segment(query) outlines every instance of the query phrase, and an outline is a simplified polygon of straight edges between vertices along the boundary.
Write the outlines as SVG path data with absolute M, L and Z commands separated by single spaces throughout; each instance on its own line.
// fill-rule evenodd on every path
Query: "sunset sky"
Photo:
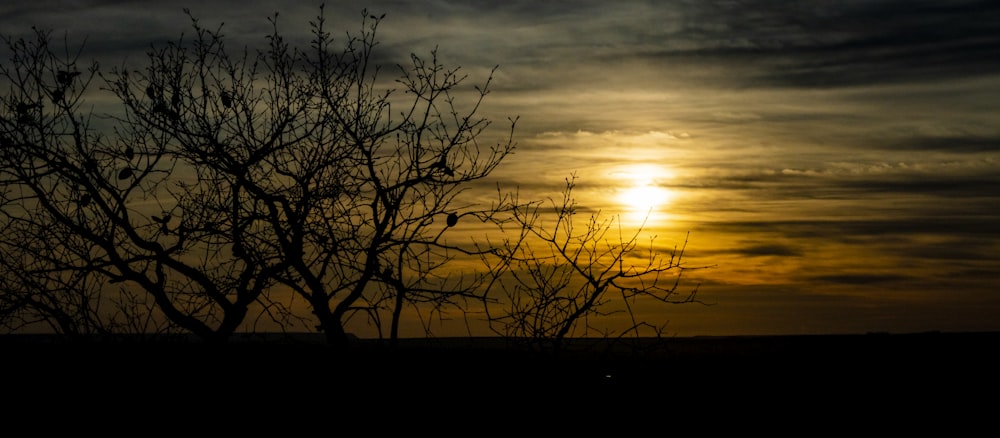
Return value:
M 1000 3 L 993 1 L 712 1 L 690 0 L 644 1 L 401 1 L 327 1 L 327 15 L 334 30 L 356 30 L 362 7 L 386 16 L 380 27 L 379 59 L 391 64 L 438 47 L 440 60 L 468 72 L 470 84 L 481 83 L 494 65 L 499 65 L 492 93 L 484 103 L 484 114 L 502 124 L 508 116 L 518 116 L 516 151 L 493 176 L 505 185 L 520 187 L 522 198 L 557 196 L 565 178 L 576 173 L 580 206 L 631 221 L 629 210 L 654 208 L 646 232 L 666 247 L 681 244 L 690 232 L 686 256 L 690 266 L 714 265 L 690 274 L 689 285 L 700 283 L 700 299 L 713 304 L 660 307 L 649 318 L 670 321 L 668 332 L 679 336 L 1000 330 Z M 150 44 L 162 44 L 190 31 L 185 6 L 210 29 L 221 23 L 231 45 L 262 44 L 274 11 L 289 39 L 305 41 L 319 1 L 88 1 L 8 0 L 0 4 L 0 28 L 5 35 L 27 35 L 33 25 L 87 45 L 84 55 L 110 67 L 128 60 L 141 61 Z

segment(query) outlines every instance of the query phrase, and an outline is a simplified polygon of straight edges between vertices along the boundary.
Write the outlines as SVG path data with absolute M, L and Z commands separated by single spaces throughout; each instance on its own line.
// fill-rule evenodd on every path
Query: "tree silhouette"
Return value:
M 490 328 L 498 335 L 556 348 L 590 317 L 604 313 L 611 293 L 619 293 L 624 304 L 648 297 L 666 303 L 696 302 L 694 291 L 679 300 L 675 294 L 682 250 L 663 260 L 651 252 L 634 267 L 638 234 L 610 239 L 615 223 L 592 217 L 582 230 L 574 227 L 573 179 L 567 180 L 561 203 L 554 203 L 555 223 L 545 224 L 539 202 L 520 202 L 516 193 L 502 193 L 489 206 L 465 201 L 461 195 L 475 182 L 488 177 L 514 149 L 515 118 L 494 131 L 489 120 L 478 115 L 492 83 L 492 72 L 481 85 L 465 87 L 466 75 L 439 62 L 435 49 L 426 57 L 412 55 L 389 80 L 375 61 L 380 17 L 362 11 L 360 30 L 336 40 L 328 30 L 321 6 L 307 47 L 293 47 L 282 36 L 275 13 L 264 49 L 229 51 L 222 28 L 207 29 L 188 12 L 194 34 L 149 50 L 141 68 L 122 65 L 103 72 L 96 63 L 82 67 L 79 53 L 61 52 L 49 32 L 35 29 L 31 38 L 4 38 L 11 61 L 0 66 L 0 79 L 7 84 L 0 110 L 0 323 L 13 332 L 42 324 L 63 335 L 184 333 L 220 343 L 264 320 L 293 331 L 305 324 L 324 333 L 330 346 L 347 346 L 351 321 L 371 324 L 381 336 L 397 341 L 404 311 L 442 315 L 448 308 L 471 314 L 470 303 L 483 303 Z M 505 235 L 500 243 L 453 236 L 466 222 L 492 227 Z M 112 97 L 116 106 L 102 114 L 88 109 L 88 98 Z M 484 270 L 454 269 L 477 259 L 486 263 Z M 497 135 L 496 143 L 484 144 L 483 135 Z M 632 333 L 647 324 L 633 318 Z
M 559 200 L 552 200 L 548 213 L 539 201 L 517 205 L 513 212 L 513 220 L 507 224 L 507 238 L 483 258 L 493 275 L 490 287 L 502 295 L 495 300 L 502 305 L 486 306 L 491 329 L 499 335 L 526 344 L 531 348 L 558 354 L 568 337 L 579 336 L 597 329 L 600 337 L 639 335 L 642 328 L 650 329 L 657 338 L 662 334 L 664 327 L 638 318 L 632 306 L 637 300 L 669 304 L 702 303 L 697 297 L 697 286 L 686 292 L 678 291 L 683 271 L 695 268 L 681 265 L 686 243 L 662 255 L 651 240 L 647 248 L 638 245 L 642 227 L 627 232 L 613 216 L 603 216 L 598 212 L 590 215 L 581 227 L 577 219 L 578 207 L 573 196 L 577 175 L 567 178 Z M 625 313 L 631 325 L 617 333 L 589 325 L 591 317 L 608 316 L 611 311 Z M 613 304 L 619 304 L 615 310 L 610 310 Z M 517 229 L 509 230 L 512 223 Z
M 209 181 L 195 181 L 191 189 L 176 190 L 186 172 L 184 158 L 169 142 L 173 134 L 157 130 L 155 125 L 144 125 L 142 115 L 130 114 L 113 127 L 113 136 L 94 126 L 96 115 L 83 112 L 88 89 L 100 76 L 96 63 L 88 67 L 85 76 L 78 74 L 78 57 L 59 57 L 48 32 L 35 30 L 34 39 L 5 40 L 13 56 L 0 72 L 10 87 L 2 102 L 10 110 L 2 119 L 2 173 L 4 227 L 14 232 L 4 233 L 5 279 L 20 278 L 20 282 L 5 290 L 5 300 L 21 311 L 40 312 L 46 321 L 61 320 L 60 314 L 75 315 L 89 331 L 104 332 L 115 325 L 101 309 L 113 305 L 109 292 L 116 289 L 130 302 L 143 302 L 146 295 L 174 328 L 211 340 L 225 340 L 243 321 L 250 304 L 261 298 L 270 280 L 262 268 L 218 259 L 206 218 L 191 215 L 189 203 L 200 194 L 219 194 L 208 189 Z M 68 324 L 59 322 L 60 330 L 68 330 Z M 153 105 L 162 112 L 162 101 Z M 32 322 L 30 316 L 20 322 Z
M 227 340 L 254 309 L 283 324 L 294 322 L 287 295 L 275 300 L 278 288 L 304 299 L 331 344 L 346 343 L 345 322 L 360 312 L 381 327 L 382 311 L 390 311 L 389 336 L 396 338 L 404 305 L 425 302 L 440 306 L 476 294 L 477 282 L 443 272 L 452 254 L 476 250 L 449 245 L 443 237 L 462 216 L 488 221 L 504 206 L 459 208 L 456 200 L 466 183 L 488 176 L 512 150 L 513 119 L 504 139 L 489 148 L 478 141 L 490 122 L 475 115 L 491 83 L 476 87 L 478 98 L 463 108 L 453 94 L 466 77 L 442 65 L 433 51 L 427 60 L 413 54 L 394 82 L 383 81 L 380 67 L 373 64 L 377 28 L 382 18 L 363 12 L 361 29 L 338 46 L 326 27 L 321 6 L 308 49 L 292 48 L 282 37 L 275 14 L 265 50 L 228 53 L 221 26 L 212 32 L 192 17 L 193 37 L 151 49 L 145 69 L 116 68 L 104 76 L 93 65 L 81 79 L 75 58 L 60 58 L 52 47 L 50 34 L 37 30 L 33 41 L 7 39 L 13 57 L 0 73 L 11 84 L 2 121 L 3 225 L 18 232 L 5 234 L 2 249 L 14 259 L 31 260 L 28 265 L 4 264 L 8 272 L 22 272 L 20 283 L 6 286 L 4 308 L 40 313 L 46 300 L 55 302 L 52 314 L 92 315 L 106 288 L 116 287 L 149 296 L 172 326 L 210 340 Z M 93 115 L 81 113 L 87 86 L 100 77 L 124 108 L 111 116 L 113 135 L 92 127 Z M 86 312 L 73 306 L 53 289 L 89 297 Z

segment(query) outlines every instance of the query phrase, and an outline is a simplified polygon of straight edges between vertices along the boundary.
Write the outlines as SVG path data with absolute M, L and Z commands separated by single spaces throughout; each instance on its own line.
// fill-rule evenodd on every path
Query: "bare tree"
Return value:
M 514 342 L 526 343 L 529 347 L 558 354 L 567 339 L 596 332 L 599 337 L 640 336 L 642 328 L 651 330 L 652 335 L 660 336 L 665 326 L 637 318 L 633 305 L 638 300 L 668 304 L 699 303 L 696 286 L 686 292 L 679 291 L 683 271 L 694 268 L 681 264 L 687 242 L 664 253 L 652 238 L 648 246 L 640 246 L 641 227 L 627 232 L 613 216 L 602 216 L 600 211 L 590 215 L 581 226 L 578 220 L 578 206 L 573 196 L 577 176 L 567 178 L 559 200 L 551 200 L 548 207 L 538 201 L 519 205 L 513 212 L 513 220 L 506 225 L 505 240 L 483 259 L 492 274 L 493 303 L 485 306 L 490 327 L 495 333 Z M 608 316 L 613 312 L 623 312 L 631 324 L 618 332 L 596 325 L 595 317 Z
M 4 243 L 0 257 L 0 306 L 0 322 L 12 331 L 38 324 L 42 324 L 67 337 L 74 337 L 102 332 L 104 327 L 94 315 L 100 295 L 99 287 L 84 270 L 66 269 L 68 264 L 49 258 L 37 257 L 55 252 L 53 247 L 62 245 L 61 234 L 52 230 L 34 230 L 15 222 L 7 224 L 1 235 Z M 63 265 L 64 269 L 52 269 L 56 263 Z
M 219 262 L 212 257 L 195 255 L 197 250 L 212 250 L 213 244 L 199 217 L 171 218 L 198 189 L 175 194 L 171 186 L 183 176 L 180 157 L 165 146 L 168 135 L 136 124 L 114 127 L 113 135 L 93 126 L 95 115 L 83 111 L 88 88 L 100 77 L 96 63 L 81 69 L 78 54 L 60 55 L 53 45 L 50 33 L 36 29 L 32 39 L 6 39 L 12 59 L 0 69 L 9 91 L 3 96 L 4 115 L 0 120 L 0 139 L 4 143 L 0 159 L 0 180 L 4 195 L 3 216 L 5 228 L 16 232 L 5 234 L 3 252 L 19 261 L 4 264 L 23 281 L 4 293 L 31 309 L 43 309 L 46 314 L 66 313 L 103 330 L 115 326 L 113 315 L 140 310 L 132 304 L 148 301 L 130 295 L 140 290 L 155 302 L 156 310 L 175 327 L 209 340 L 224 340 L 240 326 L 250 305 L 259 300 L 270 281 L 259 266 Z M 101 306 L 112 307 L 115 301 L 108 291 L 115 289 L 124 295 L 123 306 L 99 315 Z M 137 315 L 127 315 L 130 325 L 135 323 Z
M 287 305 L 293 295 L 304 299 L 331 344 L 346 344 L 345 324 L 358 314 L 380 327 L 388 319 L 388 337 L 397 338 L 403 308 L 428 304 L 431 311 L 481 296 L 480 276 L 457 276 L 444 268 L 457 254 L 475 254 L 479 249 L 451 244 L 446 236 L 457 222 L 472 219 L 490 223 L 508 204 L 484 206 L 458 204 L 465 186 L 490 174 L 513 149 L 514 119 L 495 145 L 479 143 L 491 122 L 476 115 L 492 80 L 475 87 L 478 97 L 464 106 L 456 101 L 456 91 L 465 78 L 458 69 L 444 68 L 433 51 L 428 59 L 413 55 L 394 81 L 386 81 L 373 61 L 379 17 L 363 12 L 360 32 L 346 35 L 341 45 L 326 29 L 322 6 L 308 48 L 292 48 L 282 37 L 275 14 L 265 50 L 229 52 L 221 28 L 208 30 L 192 17 L 193 37 L 150 50 L 145 68 L 120 67 L 103 76 L 95 65 L 80 71 L 76 56 L 61 58 L 51 46 L 51 34 L 37 31 L 33 40 L 6 40 L 13 57 L 0 73 L 9 85 L 0 126 L 4 227 L 20 230 L 2 241 L 4 251 L 31 260 L 30 266 L 8 266 L 23 273 L 23 280 L 3 290 L 5 307 L 38 313 L 47 299 L 68 314 L 81 315 L 62 295 L 54 295 L 51 281 L 80 277 L 88 282 L 64 285 L 100 302 L 110 284 L 151 298 L 157 311 L 173 326 L 209 340 L 225 340 L 244 324 L 250 311 L 287 325 L 298 321 Z M 91 126 L 93 115 L 81 113 L 86 92 L 93 80 L 101 78 L 123 107 L 102 121 L 111 128 Z
M 311 323 L 334 346 L 347 346 L 349 323 L 372 324 L 382 336 L 397 340 L 405 311 L 425 319 L 452 309 L 469 314 L 471 302 L 483 302 L 490 328 L 499 335 L 557 351 L 566 339 L 592 329 L 587 321 L 610 312 L 609 302 L 619 303 L 632 324 L 619 335 L 663 328 L 638 319 L 630 306 L 639 299 L 673 304 L 697 302 L 697 288 L 686 294 L 678 293 L 684 247 L 665 254 L 638 245 L 639 231 L 626 235 L 616 221 L 595 214 L 580 228 L 572 195 L 576 177 L 567 180 L 561 201 L 552 203 L 553 223 L 540 202 L 521 203 L 515 194 L 503 194 L 488 206 L 465 201 L 463 194 L 473 183 L 488 177 L 514 149 L 515 118 L 496 130 L 479 114 L 493 77 L 468 88 L 460 69 L 444 67 L 433 50 L 427 58 L 413 55 L 389 78 L 375 62 L 380 17 L 363 12 L 359 31 L 334 39 L 319 8 L 308 47 L 294 47 L 284 40 L 275 13 L 265 49 L 229 51 L 221 26 L 211 31 L 191 16 L 193 35 L 151 50 L 140 69 L 123 65 L 103 73 L 96 64 L 80 66 L 80 54 L 56 50 L 49 32 L 36 30 L 31 39 L 5 39 L 11 62 L 0 65 L 0 78 L 7 87 L 0 101 L 0 323 L 12 331 L 41 323 L 62 334 L 165 333 L 181 332 L 220 342 L 264 319 L 283 329 Z M 458 225 L 470 222 L 499 227 L 503 241 L 482 243 L 454 234 Z M 122 105 L 99 117 L 85 109 L 97 82 Z M 487 263 L 485 270 L 461 271 L 453 265 L 478 258 Z M 312 316 L 293 310 L 295 301 L 304 301 Z M 482 143 L 483 135 L 496 135 L 496 142 Z

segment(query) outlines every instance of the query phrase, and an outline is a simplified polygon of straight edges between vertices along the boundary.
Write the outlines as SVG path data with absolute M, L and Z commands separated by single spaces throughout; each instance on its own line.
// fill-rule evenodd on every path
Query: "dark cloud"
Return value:
M 732 254 L 741 256 L 758 257 L 772 256 L 791 257 L 800 257 L 804 254 L 797 246 L 774 243 L 743 243 L 742 246 L 715 251 L 704 251 L 703 253 L 707 255 L 726 254 Z
M 814 281 L 852 285 L 866 285 L 902 281 L 909 280 L 910 277 L 900 275 L 886 274 L 838 274 L 834 275 L 825 275 L 812 277 L 808 280 Z
M 967 135 L 929 136 L 907 137 L 884 143 L 883 148 L 891 150 L 916 151 L 937 151 L 972 154 L 988 152 L 993 153 L 1000 152 L 1000 135 L 992 136 L 986 136 L 975 134 Z
M 736 173 L 722 176 L 707 176 L 694 181 L 672 184 L 674 188 L 693 190 L 723 190 L 760 193 L 761 200 L 857 200 L 872 199 L 876 196 L 897 196 L 897 206 L 912 200 L 914 196 L 939 199 L 941 209 L 932 214 L 956 214 L 956 209 L 967 214 L 1000 214 L 1000 175 L 990 175 L 991 167 L 987 166 L 983 169 L 970 169 L 959 167 L 950 174 L 945 172 L 896 170 L 887 174 L 855 173 L 831 171 L 788 170 L 780 171 Z M 968 200 L 964 205 L 955 204 L 962 200 Z M 724 206 L 715 205 L 713 210 Z
M 993 268 L 995 269 L 971 268 L 973 269 L 962 269 L 954 272 L 950 272 L 949 275 L 954 278 L 961 278 L 984 279 L 988 281 L 994 281 L 994 285 L 996 281 L 1000 281 L 1000 269 Z
M 733 67 L 725 79 L 748 85 L 807 87 L 831 87 L 886 84 L 916 81 L 939 81 L 945 78 L 995 75 L 1000 67 L 1000 4 L 988 1 L 948 2 L 925 1 L 779 2 L 760 0 L 735 2 L 698 2 L 684 11 L 683 27 L 662 38 L 679 42 L 635 51 L 636 56 L 673 63 L 724 64 Z
M 992 240 L 1000 238 L 1000 221 L 991 216 L 978 217 L 957 216 L 953 217 L 894 217 L 862 219 L 844 219 L 840 220 L 826 219 L 810 220 L 806 219 L 788 220 L 730 221 L 707 223 L 703 227 L 708 230 L 740 235 L 754 235 L 760 233 L 783 236 L 787 238 L 852 243 L 860 241 L 871 242 L 873 238 L 887 240 L 895 236 L 943 235 Z
M 999 261 L 995 247 L 990 240 L 967 238 L 946 238 L 943 242 L 924 242 L 914 239 L 903 245 L 899 245 L 886 251 L 901 258 L 908 259 L 922 259 L 942 261 L 952 261 L 959 262 L 966 261 L 974 264 L 990 260 Z M 964 268 L 962 264 L 954 262 L 952 268 Z
M 327 5 L 328 20 L 338 36 L 357 26 L 362 8 L 388 15 L 382 30 L 384 57 L 391 65 L 405 60 L 410 51 L 425 52 L 436 46 L 461 66 L 501 64 L 520 76 L 518 81 L 507 83 L 513 91 L 541 90 L 554 86 L 600 82 L 623 87 L 639 85 L 634 75 L 650 67 L 675 77 L 695 81 L 715 80 L 717 84 L 816 87 L 881 84 L 995 74 L 1000 67 L 1000 4 L 986 1 L 953 2 L 913 1 L 786 2 L 752 1 L 649 2 L 645 1 L 604 2 L 454 1 L 411 2 L 383 0 L 370 2 L 350 1 Z M 173 39 L 190 28 L 182 6 L 167 2 L 94 1 L 72 2 L 6 2 L 0 9 L 4 14 L 0 22 L 8 32 L 22 32 L 32 25 L 89 36 L 94 51 L 121 54 Z M 313 2 L 285 2 L 279 5 L 259 0 L 208 2 L 186 6 L 210 28 L 222 22 L 237 46 L 260 43 L 268 28 L 267 18 L 280 11 L 279 21 L 293 38 L 308 38 L 308 23 L 319 10 Z M 656 80 L 654 74 L 640 82 Z M 614 70 L 628 68 L 627 75 Z
M 918 175 L 892 180 L 883 180 L 873 179 L 846 181 L 835 183 L 859 197 L 872 193 L 897 193 L 901 195 L 922 194 L 927 195 L 946 196 L 952 200 L 957 197 L 986 198 L 991 198 L 995 201 L 1000 201 L 1000 177 L 994 178 L 980 176 L 960 177 L 962 176 L 945 177 L 930 175 Z M 1000 213 L 1000 204 L 995 208 L 989 205 L 981 205 L 981 209 Z

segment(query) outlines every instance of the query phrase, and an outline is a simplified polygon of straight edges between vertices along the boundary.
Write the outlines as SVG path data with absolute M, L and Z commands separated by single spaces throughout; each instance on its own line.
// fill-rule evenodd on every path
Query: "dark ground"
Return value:
M 610 412 L 656 419 L 718 413 L 721 418 L 731 418 L 735 413 L 803 417 L 841 422 L 868 416 L 885 419 L 890 412 L 914 420 L 968 415 L 955 424 L 968 426 L 978 419 L 999 415 L 1000 361 L 997 357 L 1000 333 L 931 333 L 907 334 L 674 338 L 639 345 L 607 344 L 597 340 L 581 340 L 559 359 L 510 349 L 494 339 L 449 339 L 410 341 L 394 351 L 369 342 L 358 345 L 348 353 L 338 353 L 314 342 L 239 342 L 222 347 L 191 343 L 75 343 L 43 342 L 22 337 L 0 337 L 5 402 L 33 411 L 39 407 L 63 412 L 123 415 L 162 423 L 165 415 L 188 420 L 192 415 L 218 419 L 230 417 L 266 419 L 321 415 L 338 419 L 367 418 L 374 410 L 391 417 L 417 412 L 425 419 L 484 416 L 507 425 L 537 416 L 551 421 L 555 412 L 575 412 L 575 419 L 605 423 Z

